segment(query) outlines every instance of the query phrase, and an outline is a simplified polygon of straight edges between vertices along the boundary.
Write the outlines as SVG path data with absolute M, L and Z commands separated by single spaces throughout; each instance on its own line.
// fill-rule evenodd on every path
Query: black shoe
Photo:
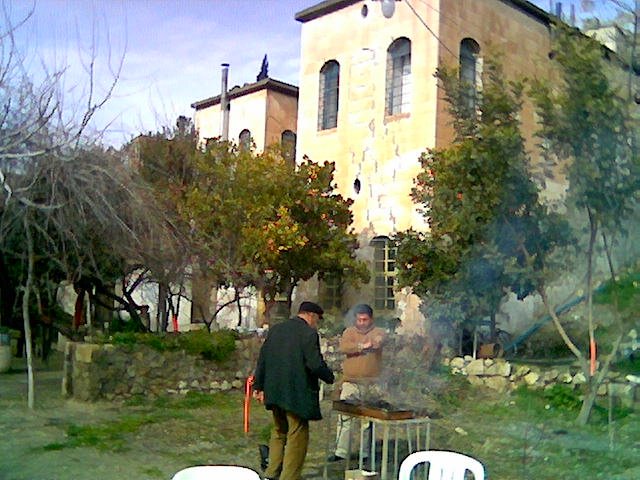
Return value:
M 335 462 L 345 460 L 344 457 L 342 457 L 334 454 L 327 457 L 327 461 L 330 462 Z
M 261 444 L 259 445 L 260 465 L 262 471 L 265 471 L 268 465 L 269 453 L 269 448 L 267 445 Z

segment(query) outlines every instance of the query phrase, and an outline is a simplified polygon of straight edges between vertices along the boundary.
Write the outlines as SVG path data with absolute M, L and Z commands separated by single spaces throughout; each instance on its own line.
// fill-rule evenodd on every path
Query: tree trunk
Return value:
M 25 234 L 27 245 L 28 254 L 27 277 L 23 297 L 22 306 L 27 362 L 28 386 L 28 409 L 34 409 L 34 380 L 33 363 L 32 338 L 30 324 L 30 315 L 29 311 L 30 293 L 32 288 L 34 272 L 34 250 L 33 241 L 30 230 L 29 215 L 27 214 L 24 218 L 23 222 L 25 230 Z
M 240 299 L 240 294 L 238 288 L 235 288 L 235 301 L 237 306 L 238 312 L 238 322 L 237 326 L 242 328 L 242 311 Z
M 596 218 L 594 216 L 590 208 L 587 208 L 589 218 L 590 234 L 588 252 L 588 256 L 587 283 L 586 287 L 587 305 L 588 327 L 590 347 L 590 365 L 589 374 L 592 378 L 595 374 L 596 354 L 595 329 L 593 322 L 593 290 L 592 286 L 593 274 L 593 263 L 594 249 L 598 227 Z
M 286 293 L 287 297 L 287 307 L 289 312 L 289 316 L 291 316 L 292 303 L 292 299 L 293 291 L 297 282 L 296 282 L 292 279 L 291 279 L 288 284 Z
M 156 318 L 156 325 L 157 331 L 162 332 L 166 332 L 168 325 L 168 319 L 167 298 L 169 294 L 169 289 L 165 282 L 159 282 L 158 287 L 158 300 Z
M 620 344 L 623 338 L 623 334 L 620 333 L 613 344 L 612 349 L 599 371 L 597 376 L 593 377 L 589 383 L 589 389 L 586 394 L 576 421 L 580 425 L 586 425 L 588 421 L 596 399 L 598 389 L 608 374 L 611 362 L 615 359 L 619 349 Z
M 85 290 L 81 287 L 76 288 L 77 295 L 74 307 L 73 328 L 76 330 L 85 323 L 84 316 L 84 304 Z
M 97 300 L 94 304 L 95 312 L 95 323 L 98 328 L 103 328 L 105 324 L 109 324 L 113 318 L 114 306 L 113 298 L 106 295 L 102 292 L 96 289 L 95 295 Z M 115 283 L 104 284 L 103 288 L 115 294 Z

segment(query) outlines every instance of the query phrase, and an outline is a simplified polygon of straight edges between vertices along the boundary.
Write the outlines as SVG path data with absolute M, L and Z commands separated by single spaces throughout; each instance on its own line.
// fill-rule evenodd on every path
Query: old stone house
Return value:
M 321 301 L 346 308 L 356 302 L 367 301 L 373 304 L 379 316 L 400 318 L 404 329 L 421 330 L 425 320 L 419 309 L 420 300 L 409 291 L 396 289 L 395 252 L 389 238 L 395 233 L 411 228 L 421 230 L 427 226 L 410 197 L 414 179 L 419 171 L 419 155 L 427 149 L 447 145 L 453 136 L 447 106 L 433 74 L 439 66 L 459 66 L 462 76 L 480 87 L 483 59 L 490 55 L 500 54 L 507 76 L 547 76 L 550 71 L 551 16 L 530 2 L 521 0 L 432 0 L 410 1 L 326 0 L 297 13 L 295 19 L 301 23 L 301 67 L 298 110 L 298 159 L 305 155 L 317 162 L 332 161 L 336 163 L 336 184 L 340 194 L 353 200 L 354 226 L 360 237 L 360 256 L 371 265 L 372 281 L 358 290 L 342 288 L 338 278 L 333 285 L 310 282 L 301 289 L 307 296 L 316 291 Z M 521 119 L 529 149 L 535 152 L 533 137 L 536 121 L 532 104 L 524 103 Z M 547 189 L 560 191 L 562 186 L 550 184 Z
M 262 151 L 268 146 L 282 142 L 285 147 L 285 154 L 289 155 L 293 161 L 295 154 L 298 95 L 298 87 L 267 77 L 255 82 L 233 87 L 228 91 L 229 107 L 229 140 L 243 147 L 255 146 L 258 151 Z M 222 123 L 221 94 L 216 96 L 195 102 L 190 106 L 195 109 L 194 116 L 194 124 L 202 140 L 221 136 Z

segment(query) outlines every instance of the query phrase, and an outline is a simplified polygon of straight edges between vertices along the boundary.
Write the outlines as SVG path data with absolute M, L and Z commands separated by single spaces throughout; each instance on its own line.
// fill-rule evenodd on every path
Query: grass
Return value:
M 214 408 L 218 412 L 237 408 L 230 401 L 229 397 L 221 393 L 213 394 L 207 394 L 196 392 L 190 392 L 183 396 L 170 396 L 160 397 L 150 402 L 146 401 L 141 397 L 133 397 L 124 404 L 130 412 L 115 421 L 111 421 L 97 424 L 82 425 L 70 424 L 66 426 L 66 441 L 46 444 L 43 450 L 61 450 L 66 448 L 87 447 L 94 447 L 100 450 L 117 452 L 128 450 L 128 439 L 147 425 L 178 420 L 186 421 L 194 419 L 194 415 L 188 411 L 206 408 Z
M 470 386 L 463 377 L 449 375 L 443 372 L 429 372 L 440 388 L 423 394 L 440 415 L 432 423 L 431 448 L 459 451 L 477 457 L 486 467 L 491 480 L 555 480 L 559 478 L 581 478 L 627 480 L 639 478 L 640 466 L 640 424 L 637 413 L 617 409 L 613 411 L 614 424 L 608 424 L 608 412 L 601 406 L 596 410 L 589 424 L 583 427 L 574 424 L 580 399 L 578 393 L 564 386 L 543 390 L 520 389 L 504 394 Z M 242 392 L 233 391 L 210 395 L 191 392 L 184 396 L 169 396 L 151 400 L 133 398 L 124 404 L 111 422 L 61 425 L 66 435 L 64 440 L 41 447 L 50 451 L 78 448 L 90 448 L 111 453 L 114 462 L 118 462 L 118 455 L 138 455 L 142 450 L 151 458 L 166 458 L 174 471 L 182 466 L 212 463 L 245 464 L 257 468 L 257 444 L 267 442 L 271 422 L 269 413 L 254 402 L 252 406 L 252 423 L 249 435 L 242 433 Z M 335 424 L 313 422 L 307 463 L 310 471 L 317 471 L 325 455 L 328 435 L 333 435 Z M 148 462 L 144 478 L 162 478 L 162 470 L 155 469 Z M 322 407 L 329 408 L 328 400 Z

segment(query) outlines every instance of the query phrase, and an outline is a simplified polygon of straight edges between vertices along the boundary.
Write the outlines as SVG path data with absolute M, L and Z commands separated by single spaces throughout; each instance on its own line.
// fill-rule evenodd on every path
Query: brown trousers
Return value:
M 304 420 L 292 413 L 274 406 L 272 411 L 274 427 L 271 433 L 269 448 L 269 460 L 268 467 L 265 472 L 265 478 L 279 478 L 279 480 L 300 480 L 303 466 L 306 456 L 309 440 L 309 425 L 308 420 Z

